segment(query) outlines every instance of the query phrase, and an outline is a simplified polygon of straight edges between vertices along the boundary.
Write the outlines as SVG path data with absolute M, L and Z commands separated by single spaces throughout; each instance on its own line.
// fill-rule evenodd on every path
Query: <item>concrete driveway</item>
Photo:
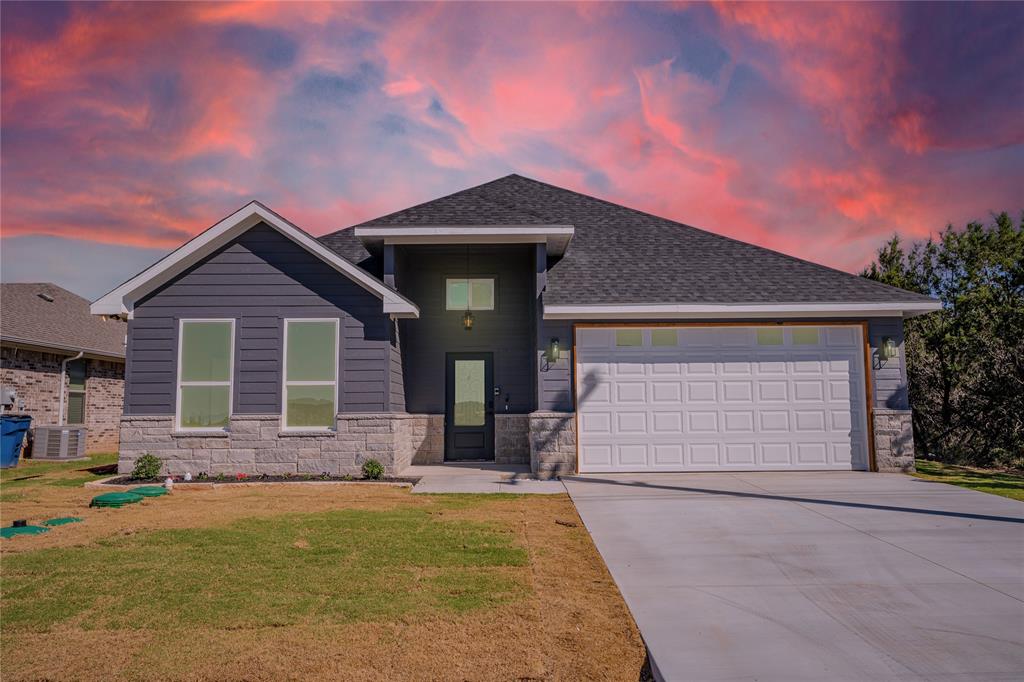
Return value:
M 648 645 L 656 675 L 669 680 L 1022 680 L 1024 669 L 1024 503 L 898 474 L 803 473 L 590 475 L 563 481 L 623 594 Z

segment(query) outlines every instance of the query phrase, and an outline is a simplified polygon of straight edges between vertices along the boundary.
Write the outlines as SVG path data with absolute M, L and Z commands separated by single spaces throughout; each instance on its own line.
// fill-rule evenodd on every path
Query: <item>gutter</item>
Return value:
M 80 351 L 74 356 L 69 356 L 61 361 L 59 401 L 58 418 L 58 426 L 64 425 L 65 417 L 64 413 L 66 377 L 66 368 L 68 362 L 80 359 L 84 356 L 84 351 Z

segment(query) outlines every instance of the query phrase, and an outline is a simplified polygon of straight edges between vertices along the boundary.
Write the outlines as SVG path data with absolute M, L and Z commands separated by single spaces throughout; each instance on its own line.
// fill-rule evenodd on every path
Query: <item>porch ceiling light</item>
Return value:
M 474 321 L 474 316 L 472 312 L 468 310 L 466 310 L 463 316 L 462 320 L 465 331 L 471 331 L 473 327 Z

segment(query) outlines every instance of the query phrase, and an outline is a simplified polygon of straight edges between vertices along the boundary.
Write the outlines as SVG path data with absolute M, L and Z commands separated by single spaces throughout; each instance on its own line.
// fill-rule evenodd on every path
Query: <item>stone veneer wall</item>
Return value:
M 515 414 L 495 413 L 495 464 L 530 464 L 530 441 L 529 434 L 530 416 L 526 414 Z
M 417 465 L 439 464 L 443 463 L 444 444 L 444 415 L 415 414 L 411 415 L 408 423 L 409 433 L 409 446 L 411 454 L 411 463 Z
M 60 362 L 69 356 L 7 346 L 0 349 L 0 385 L 14 387 L 20 401 L 24 401 L 26 413 L 32 416 L 33 426 L 57 424 L 59 416 L 58 404 L 60 397 Z M 86 359 L 86 389 L 85 424 L 87 431 L 86 452 L 113 452 L 118 450 L 119 422 L 123 407 L 124 383 L 124 363 L 92 359 Z M 65 374 L 65 411 L 68 398 L 68 379 Z
M 873 414 L 875 457 L 878 472 L 909 472 L 915 470 L 914 455 L 914 448 L 911 411 L 882 408 L 874 408 Z
M 387 475 L 397 475 L 411 463 L 416 448 L 417 416 L 400 413 L 381 413 L 359 414 L 338 414 L 336 432 L 281 432 L 279 415 L 232 415 L 228 432 L 208 434 L 174 432 L 173 416 L 124 416 L 121 421 L 119 473 L 130 473 L 137 458 L 146 452 L 165 461 L 165 474 L 248 474 L 304 474 L 359 475 L 363 461 L 372 457 L 384 465 Z
M 576 429 L 575 414 L 570 412 L 548 412 L 538 411 L 528 415 L 529 421 L 530 462 L 533 473 L 543 479 L 574 473 L 576 468 Z

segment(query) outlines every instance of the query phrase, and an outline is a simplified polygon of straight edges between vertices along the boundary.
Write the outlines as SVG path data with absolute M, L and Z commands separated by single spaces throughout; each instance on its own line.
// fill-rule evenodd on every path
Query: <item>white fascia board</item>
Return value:
M 260 222 L 265 223 L 381 299 L 389 312 L 399 315 L 418 317 L 419 311 L 415 304 L 393 290 L 384 283 L 334 252 L 307 233 L 257 202 L 253 201 L 189 241 L 156 263 L 92 303 L 89 312 L 98 315 L 132 315 L 135 302 L 159 287 Z
M 577 320 L 596 319 L 720 319 L 796 317 L 813 318 L 892 316 L 897 317 L 910 317 L 941 309 L 941 304 L 938 300 L 930 302 L 882 303 L 801 303 L 779 304 L 620 304 L 598 305 L 545 305 L 543 315 L 544 319 L 573 319 Z
M 354 227 L 354 235 L 369 247 L 381 244 L 486 244 L 547 243 L 550 254 L 557 255 L 563 254 L 575 232 L 572 225 L 435 225 L 413 226 L 371 226 Z

